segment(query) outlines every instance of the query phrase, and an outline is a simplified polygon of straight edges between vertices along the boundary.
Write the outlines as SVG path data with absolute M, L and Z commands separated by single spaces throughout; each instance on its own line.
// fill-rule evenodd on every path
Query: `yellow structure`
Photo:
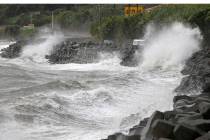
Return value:
M 127 16 L 131 16 L 135 15 L 144 11 L 144 7 L 139 5 L 126 5 L 124 8 L 124 15 Z

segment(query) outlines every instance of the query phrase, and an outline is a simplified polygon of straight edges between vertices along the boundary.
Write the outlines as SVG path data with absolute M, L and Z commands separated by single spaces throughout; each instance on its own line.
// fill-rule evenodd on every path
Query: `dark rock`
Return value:
M 209 92 L 210 90 L 210 52 L 209 47 L 203 46 L 202 49 L 194 54 L 193 55 L 186 63 L 184 68 L 182 71 L 183 74 L 189 76 L 184 77 L 181 82 L 179 86 L 175 89 L 175 91 L 180 92 L 187 92 L 198 91 Z M 203 45 L 205 45 L 204 43 Z
M 177 113 L 176 111 L 167 111 L 165 112 L 164 113 L 164 120 L 167 120 L 173 122 Z
M 191 102 L 189 102 L 185 100 L 180 100 L 175 103 L 174 104 L 174 110 L 178 112 L 199 112 L 198 110 L 198 106 L 197 103 Z
M 210 133 L 207 133 L 203 135 L 202 136 L 195 139 L 196 140 L 210 140 Z
M 126 136 L 126 139 L 124 140 L 140 140 L 141 139 L 140 135 L 134 135 L 132 136 Z
M 196 113 L 194 114 L 190 114 L 184 117 L 178 117 L 178 115 L 175 117 L 179 118 L 177 119 L 177 123 L 183 124 L 181 123 L 185 122 L 189 120 L 193 120 L 191 121 L 198 119 L 203 119 L 203 118 L 202 114 Z
M 203 85 L 204 81 L 204 80 L 203 76 L 191 75 L 189 76 L 187 76 L 183 78 L 180 84 L 175 90 L 175 92 L 186 92 L 184 93 L 191 92 L 197 92 L 201 90 L 202 90 Z
M 147 122 L 148 122 L 149 118 L 144 118 L 144 119 L 140 121 L 139 126 L 146 126 Z
M 192 127 L 187 126 L 183 125 L 177 125 L 174 129 L 174 134 L 175 140 L 193 140 L 202 135 L 202 133 L 198 130 Z
M 126 48 L 122 54 L 123 54 L 122 60 L 120 64 L 126 66 L 137 66 L 138 64 L 138 58 L 135 57 L 135 53 L 138 48 L 138 47 L 131 44 L 131 42 L 128 43 L 124 45 L 126 45 L 130 47 L 126 47 Z
M 119 133 L 115 133 L 117 134 L 110 135 L 108 136 L 108 140 L 116 140 L 117 136 L 121 134 Z
M 157 140 L 171 140 L 173 139 L 164 138 L 160 138 Z
M 120 133 L 116 133 L 116 134 L 108 136 L 108 140 L 140 140 L 141 136 L 140 138 L 140 135 L 136 135 L 128 136 Z
M 15 58 L 19 57 L 24 45 L 26 44 L 26 41 L 17 41 L 16 43 L 12 44 L 8 47 L 1 50 L 0 56 L 6 58 Z
M 156 121 L 154 120 L 160 119 L 164 119 L 164 114 L 163 113 L 159 111 L 155 111 L 152 115 L 148 121 L 146 126 L 145 127 L 142 132 L 142 136 L 141 134 L 142 138 L 142 140 L 151 139 L 152 138 L 151 134 L 152 132 L 152 128 L 151 130 L 152 124 Z
M 163 137 L 166 138 L 172 138 L 173 136 L 173 130 L 175 126 L 175 125 L 167 121 L 163 120 L 156 120 L 152 125 L 152 134 L 155 138 L 159 138 Z
M 175 103 L 179 100 L 185 99 L 186 100 L 191 101 L 195 98 L 185 95 L 177 95 L 179 96 L 174 96 L 173 101 Z
M 193 126 L 200 129 L 201 130 L 206 131 L 206 132 L 210 131 L 210 120 L 198 119 L 194 120 L 187 120 L 182 122 L 182 124 L 185 124 L 189 126 Z
M 129 136 L 136 135 L 141 135 L 142 131 L 144 127 L 142 126 L 136 126 L 130 129 L 129 130 Z
M 201 114 L 202 114 L 204 119 L 210 119 L 210 103 L 203 102 L 199 104 L 199 110 Z

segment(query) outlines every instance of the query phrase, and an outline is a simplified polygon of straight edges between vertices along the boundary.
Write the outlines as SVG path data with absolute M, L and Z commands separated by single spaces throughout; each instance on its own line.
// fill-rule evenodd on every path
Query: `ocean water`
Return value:
M 62 41 L 62 35 L 50 36 L 44 43 L 37 45 L 29 45 L 25 47 L 20 57 L 15 59 L 10 59 L 0 58 L 0 140 L 98 140 L 106 137 L 110 134 L 120 131 L 126 133 L 126 130 L 136 124 L 142 119 L 151 115 L 153 111 L 158 110 L 163 111 L 172 109 L 172 99 L 177 94 L 173 92 L 174 88 L 178 85 L 182 77 L 180 71 L 183 66 L 185 61 L 195 52 L 199 50 L 200 34 L 198 28 L 193 29 L 180 23 L 175 23 L 166 27 L 159 31 L 156 31 L 153 26 L 149 25 L 145 35 L 146 39 L 145 47 L 140 55 L 137 51 L 136 56 L 141 60 L 139 66 L 135 67 L 120 66 L 120 58 L 118 52 L 100 54 L 100 59 L 97 63 L 81 64 L 49 64 L 43 55 L 48 54 L 53 45 Z M 0 46 L 0 48 L 7 47 L 9 43 Z

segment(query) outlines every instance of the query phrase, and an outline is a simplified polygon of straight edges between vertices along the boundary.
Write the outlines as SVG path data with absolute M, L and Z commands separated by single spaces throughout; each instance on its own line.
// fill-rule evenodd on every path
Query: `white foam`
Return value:
M 191 27 L 178 22 L 173 23 L 173 24 L 166 26 L 160 30 L 155 29 L 155 25 L 149 25 L 147 28 L 145 37 L 147 41 L 146 42 L 143 52 L 142 57 L 142 62 L 141 66 L 145 69 L 153 69 L 159 67 L 164 69 L 175 66 L 176 67 L 183 65 L 186 60 L 194 53 L 199 50 L 199 46 L 202 38 L 200 32 L 201 31 L 197 28 L 191 28 Z
M 45 41 L 41 43 L 34 44 L 25 46 L 21 55 L 21 58 L 30 59 L 35 62 L 42 63 L 47 62 L 46 58 L 45 60 L 45 55 L 51 54 L 50 53 L 54 46 L 58 44 L 63 41 L 64 37 L 62 33 L 54 33 L 54 34 L 46 36 L 47 37 Z

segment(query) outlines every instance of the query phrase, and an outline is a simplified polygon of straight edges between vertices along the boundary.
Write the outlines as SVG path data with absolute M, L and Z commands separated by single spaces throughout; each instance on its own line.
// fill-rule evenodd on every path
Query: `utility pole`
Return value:
M 51 18 L 52 22 L 51 20 L 51 26 L 53 32 L 54 26 L 54 14 L 52 10 L 52 20 Z
M 31 12 L 30 18 L 31 16 L 31 20 L 30 22 L 32 25 L 33 19 L 33 14 Z
M 99 3 L 98 7 L 98 11 L 99 23 L 99 32 L 101 29 L 101 11 L 100 7 L 101 8 Z

